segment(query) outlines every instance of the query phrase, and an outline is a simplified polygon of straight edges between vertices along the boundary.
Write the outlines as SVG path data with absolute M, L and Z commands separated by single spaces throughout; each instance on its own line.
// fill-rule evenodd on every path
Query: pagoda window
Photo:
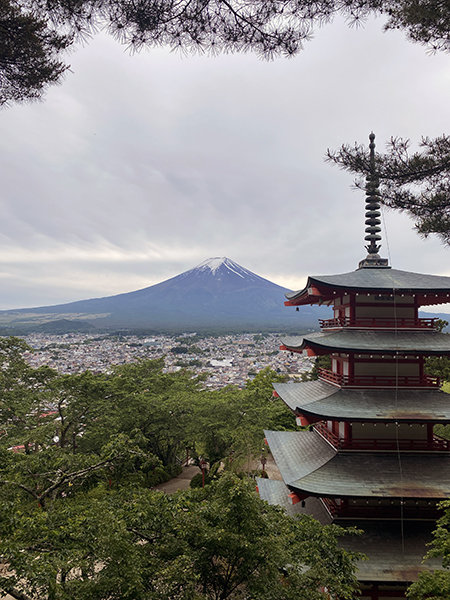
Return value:
M 366 304 L 376 306 L 383 304 L 390 305 L 388 304 L 402 305 L 406 305 L 415 306 L 415 300 L 414 296 L 398 295 L 393 296 L 393 293 L 387 293 L 385 294 L 358 294 L 357 299 L 357 304 Z
M 354 363 L 354 373 L 355 377 L 362 376 L 388 376 L 395 377 L 397 374 L 401 377 L 420 377 L 420 366 L 417 362 L 409 361 L 397 361 L 393 360 L 389 361 L 374 361 L 374 359 L 365 359 L 368 361 L 360 360 L 356 360 Z
M 334 318 L 337 319 L 341 319 L 345 318 L 346 314 L 346 307 L 342 305 L 340 305 L 334 307 Z
M 399 306 L 391 304 L 389 305 L 378 305 L 374 306 L 357 304 L 355 307 L 355 319 L 394 319 L 401 321 L 401 319 L 415 319 L 416 315 L 416 310 L 414 306 Z
M 331 354 L 331 366 L 332 372 L 340 375 L 342 374 L 347 375 L 349 374 L 348 361 L 348 355 Z
M 351 442 L 352 438 L 352 423 L 346 422 L 344 423 L 345 427 L 345 433 L 344 437 L 346 441 Z
M 353 441 L 358 440 L 368 440 L 372 439 L 383 440 L 421 440 L 426 441 L 428 437 L 427 427 L 422 424 L 410 424 L 402 423 L 398 425 L 394 423 L 354 423 L 352 429 Z

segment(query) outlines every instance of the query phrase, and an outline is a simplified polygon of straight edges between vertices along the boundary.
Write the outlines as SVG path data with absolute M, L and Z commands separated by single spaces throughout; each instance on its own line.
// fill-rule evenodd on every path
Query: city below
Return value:
M 142 336 L 124 336 L 77 334 L 52 335 L 44 334 L 31 334 L 23 338 L 33 350 L 25 354 L 27 360 L 32 367 L 47 365 L 61 373 L 76 373 L 89 370 L 95 373 L 110 372 L 113 366 L 145 359 L 153 359 L 164 358 L 166 372 L 174 372 L 183 368 L 187 368 L 197 374 L 204 373 L 208 375 L 204 385 L 209 388 L 216 389 L 229 385 L 241 387 L 258 372 L 268 366 L 280 373 L 295 377 L 312 369 L 313 359 L 280 351 L 281 335 L 273 333 L 253 334 L 243 334 L 216 336 L 199 336 L 195 334 Z

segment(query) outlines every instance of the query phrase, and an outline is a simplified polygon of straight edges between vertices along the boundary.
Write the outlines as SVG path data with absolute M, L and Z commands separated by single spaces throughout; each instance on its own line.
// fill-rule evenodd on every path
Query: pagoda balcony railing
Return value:
M 362 505 L 340 504 L 331 498 L 321 498 L 321 500 L 333 518 L 371 518 L 378 517 L 399 519 L 402 515 L 405 518 L 436 519 L 439 512 L 435 504 L 431 502 L 429 505 L 417 504 L 403 504 L 403 511 L 400 505 L 396 504 L 387 505 L 385 502 L 378 505 L 368 502 L 366 506 Z
M 318 368 L 319 379 L 343 387 L 381 387 L 386 388 L 395 387 L 418 388 L 439 388 L 441 383 L 439 378 L 426 375 L 421 376 L 402 376 L 366 375 L 358 375 L 352 376 L 335 373 L 328 369 Z
M 336 448 L 339 448 L 339 437 L 327 428 L 327 426 L 325 422 L 322 421 L 314 424 L 314 430 L 316 431 Z
M 385 439 L 373 438 L 371 439 L 355 439 L 349 440 L 339 439 L 338 446 L 339 449 L 388 451 L 392 450 L 413 451 L 450 451 L 450 441 L 436 437 L 432 441 L 416 439 L 399 439 L 397 444 L 397 439 Z
M 427 329 L 436 330 L 436 324 L 437 318 L 396 318 L 360 318 L 340 317 L 329 319 L 319 319 L 320 327 L 324 329 L 329 328 L 354 327 L 355 328 L 367 328 L 400 329 L 404 328 L 423 329 Z
M 354 438 L 350 440 L 339 437 L 328 429 L 326 423 L 322 421 L 314 425 L 314 429 L 323 437 L 329 441 L 336 449 L 343 450 L 395 451 L 398 449 L 404 451 L 450 451 L 450 441 L 439 437 L 434 436 L 432 440 L 420 439 L 391 439 L 369 438 Z

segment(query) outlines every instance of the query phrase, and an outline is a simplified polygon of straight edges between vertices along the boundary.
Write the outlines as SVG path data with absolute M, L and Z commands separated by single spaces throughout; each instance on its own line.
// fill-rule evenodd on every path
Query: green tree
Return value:
M 0 486 L 6 494 L 23 498 L 42 506 L 58 497 L 63 497 L 79 488 L 88 489 L 98 483 L 99 477 L 103 480 L 136 470 L 136 461 L 147 463 L 154 468 L 158 465 L 157 457 L 139 447 L 134 440 L 118 429 L 99 431 L 101 416 L 112 412 L 103 376 L 95 376 L 87 372 L 80 375 L 58 377 L 56 373 L 47 368 L 32 369 L 25 361 L 22 354 L 30 350 L 22 341 L 15 338 L 1 338 L 0 343 L 0 432 L 0 451 L 3 459 L 0 465 Z
M 427 557 L 437 557 L 442 559 L 442 563 L 443 569 L 431 572 L 421 574 L 416 582 L 409 588 L 407 596 L 410 600 L 447 600 L 450 596 L 450 501 L 445 501 L 439 505 L 444 509 L 444 513 L 438 521 L 430 551 L 428 552 Z
M 194 410 L 195 416 L 193 422 L 195 429 L 191 439 L 196 440 L 197 451 L 212 464 L 225 459 L 232 460 L 232 468 L 239 470 L 245 464 L 250 465 L 253 459 L 261 454 L 265 428 L 283 429 L 293 427 L 293 415 L 284 404 L 273 398 L 273 383 L 277 381 L 285 381 L 286 377 L 266 367 L 251 380 L 247 381 L 245 389 L 241 390 L 232 386 L 212 392 L 204 392 L 199 396 Z
M 420 144 L 421 151 L 409 153 L 410 141 L 400 138 L 391 138 L 385 154 L 375 154 L 376 170 L 380 185 L 380 201 L 391 208 L 406 212 L 414 219 L 418 233 L 423 235 L 436 234 L 446 244 L 450 244 L 450 137 L 445 135 L 435 138 L 423 138 Z M 369 152 L 365 146 L 357 144 L 353 146 L 344 145 L 337 151 L 328 151 L 328 159 L 348 171 L 357 175 L 356 185 L 361 188 L 366 184 L 364 179 L 370 170 Z M 447 36 L 450 31 L 448 26 Z
M 51 382 L 49 391 L 53 399 L 53 405 L 58 418 L 57 427 L 58 444 L 62 448 L 70 447 L 74 454 L 77 450 L 79 443 L 83 443 L 83 438 L 89 425 L 95 423 L 105 409 L 105 401 L 108 397 L 107 389 L 108 385 L 104 375 L 96 374 L 87 371 L 81 374 L 60 376 Z
M 165 375 L 162 361 L 145 361 L 116 368 L 110 376 L 87 374 L 59 376 L 47 369 L 31 369 L 22 356 L 29 349 L 21 340 L 0 338 L 0 377 L 3 384 L 0 409 L 0 557 L 4 567 L 0 573 L 0 590 L 20 600 L 193 600 L 254 598 L 322 598 L 320 586 L 326 586 L 342 598 L 350 598 L 355 584 L 353 573 L 354 556 L 337 548 L 337 536 L 343 532 L 335 528 L 323 528 L 311 519 L 294 520 L 258 499 L 253 484 L 226 473 L 209 487 L 170 497 L 149 490 L 161 472 L 170 467 L 188 440 L 223 457 L 233 449 L 239 454 L 246 433 L 256 449 L 261 442 L 262 428 L 279 419 L 279 412 L 272 412 L 271 383 L 276 374 L 265 369 L 243 391 L 233 387 L 219 392 L 203 391 L 200 380 L 187 371 Z M 25 441 L 22 452 L 11 451 L 12 442 Z
M 441 382 L 450 381 L 450 358 L 446 357 L 431 357 L 426 359 L 425 365 L 425 369 L 428 374 L 440 378 Z M 447 320 L 438 319 L 437 324 L 438 330 L 442 332 L 449 324 Z
M 287 516 L 281 509 L 269 506 L 256 495 L 252 482 L 239 480 L 236 476 L 228 474 L 206 488 L 179 495 L 178 506 L 180 518 L 176 520 L 176 536 L 186 548 L 201 597 L 213 600 L 248 598 L 288 600 L 293 599 L 323 600 L 325 595 L 320 588 L 327 587 L 331 595 L 344 599 L 354 597 L 356 582 L 353 574 L 355 555 L 344 552 L 338 545 L 338 536 L 345 533 L 341 528 L 330 526 L 321 527 L 314 519 L 307 517 L 296 519 Z
M 331 359 L 330 355 L 323 355 L 321 356 L 317 356 L 311 371 L 306 373 L 302 373 L 302 381 L 306 381 L 317 380 L 319 376 L 319 369 L 322 368 L 327 369 L 331 369 Z
M 20 3 L 8 0 L 0 0 L 0 105 L 9 102 L 35 99 L 40 98 L 47 86 L 59 82 L 68 66 L 64 64 L 60 58 L 60 53 L 72 42 L 72 36 L 57 32 L 49 27 L 46 15 L 31 11 L 25 7 L 25 3 Z
M 55 434 L 53 422 L 55 418 L 51 416 L 51 404 L 48 389 L 49 383 L 56 377 L 56 373 L 47 367 L 36 369 L 31 368 L 23 358 L 23 353 L 32 350 L 21 339 L 13 338 L 0 338 L 0 420 L 1 426 L 0 445 L 8 447 L 19 445 L 24 447 L 24 451 L 28 454 L 39 449 L 42 444 L 46 444 Z
M 0 518 L 0 552 L 10 569 L 0 580 L 0 588 L 17 598 L 39 600 L 179 600 L 237 600 L 246 597 L 261 600 L 324 600 L 323 586 L 341 599 L 352 598 L 355 591 L 354 562 L 357 556 L 340 549 L 337 537 L 346 533 L 338 527 L 321 525 L 309 517 L 295 519 L 262 501 L 255 492 L 254 483 L 227 474 L 207 488 L 180 493 L 170 497 L 161 493 L 129 488 L 111 491 L 103 487 L 55 501 L 44 508 L 9 505 Z
M 431 357 L 426 360 L 426 370 L 427 374 L 440 378 L 442 382 L 446 381 L 450 381 L 450 359 L 447 357 Z
M 414 584 L 408 589 L 408 599 L 413 600 L 445 600 L 450 597 L 450 500 L 439 505 L 444 509 L 444 513 L 438 521 L 430 551 L 428 552 L 427 557 L 438 557 L 442 559 L 444 569 L 435 571 L 422 573 Z M 427 358 L 426 365 L 427 372 L 444 380 L 450 381 L 450 360 L 444 357 Z M 450 425 L 436 425 L 434 429 L 436 434 L 446 439 L 450 439 Z M 450 386 L 447 382 L 442 388 L 450 394 Z M 449 324 L 445 321 L 442 321 L 442 328 Z
M 182 370 L 176 373 L 167 374 L 162 372 L 163 359 L 142 361 L 117 367 L 109 380 L 109 408 L 98 420 L 95 428 L 96 434 L 111 435 L 118 432 L 130 437 L 144 452 L 157 456 L 165 467 L 174 466 L 184 456 L 185 448 L 192 444 L 191 435 L 196 398 L 200 392 L 203 376 L 195 376 L 188 371 Z
M 33 99 L 40 96 L 47 85 L 59 81 L 67 66 L 60 60 L 60 53 L 73 43 L 88 36 L 97 29 L 106 29 L 128 47 L 135 49 L 163 44 L 171 47 L 185 50 L 206 49 L 212 52 L 252 50 L 265 57 L 279 55 L 292 56 L 301 50 L 304 42 L 310 38 L 313 26 L 319 26 L 340 14 L 351 22 L 361 21 L 371 15 L 382 15 L 385 19 L 385 29 L 405 29 L 411 40 L 428 45 L 435 50 L 449 49 L 449 13 L 446 3 L 441 0 L 289 0 L 181 0 L 128 2 L 124 0 L 13 0 L 0 0 L 0 78 L 2 85 L 0 103 Z

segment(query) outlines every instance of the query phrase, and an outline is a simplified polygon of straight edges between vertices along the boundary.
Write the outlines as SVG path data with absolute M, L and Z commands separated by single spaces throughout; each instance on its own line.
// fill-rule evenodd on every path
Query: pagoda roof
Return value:
M 407 583 L 415 581 L 421 572 L 442 568 L 442 561 L 438 558 L 433 558 L 423 561 L 424 556 L 428 550 L 427 544 L 432 540 L 432 529 L 436 528 L 434 524 L 412 521 L 375 521 L 355 521 L 350 524 L 363 530 L 363 534 L 359 536 L 344 536 L 340 541 L 341 545 L 347 550 L 364 553 L 368 558 L 357 562 L 357 579 L 362 582 L 376 582 Z
M 287 350 L 299 351 L 308 347 L 314 350 L 319 350 L 345 352 L 357 352 L 373 354 L 391 354 L 395 353 L 408 354 L 443 355 L 450 354 L 450 335 L 434 331 L 408 331 L 398 330 L 394 331 L 372 330 L 347 330 L 343 329 L 309 334 L 302 336 L 291 336 L 283 339 L 282 343 Z
M 305 287 L 301 290 L 285 294 L 287 299 L 291 304 L 316 303 L 322 301 L 324 296 L 332 297 L 333 290 L 341 292 L 357 292 L 390 293 L 397 292 L 426 295 L 426 299 L 422 297 L 422 304 L 430 304 L 446 302 L 441 298 L 433 299 L 431 295 L 445 295 L 450 297 L 450 277 L 415 273 L 383 267 L 366 267 L 347 273 L 332 275 L 309 276 Z M 318 288 L 321 294 L 311 293 L 311 288 Z
M 293 515 L 306 514 L 311 516 L 323 524 L 330 524 L 332 521 L 330 514 L 319 499 L 314 497 L 309 497 L 304 500 L 304 507 L 300 501 L 293 505 L 289 498 L 290 491 L 283 481 L 263 478 L 256 478 L 259 496 L 272 505 L 280 506 L 285 509 L 288 514 Z
M 315 496 L 382 498 L 422 498 L 445 499 L 450 496 L 450 455 L 443 453 L 426 453 L 338 452 L 321 436 L 315 431 L 285 432 L 266 431 L 265 434 L 272 453 L 286 485 L 295 490 Z
M 440 390 L 390 390 L 352 389 L 340 388 L 320 380 L 300 383 L 276 383 L 272 386 L 280 397 L 292 411 L 314 417 L 344 421 L 356 421 L 439 422 L 450 422 L 450 395 Z
M 368 560 L 358 560 L 356 575 L 360 582 L 410 582 L 416 580 L 420 572 L 441 568 L 440 558 L 433 558 L 423 562 L 423 558 L 428 549 L 427 544 L 432 540 L 432 530 L 435 524 L 412 521 L 369 521 L 360 520 L 340 522 L 335 521 L 343 527 L 354 526 L 363 531 L 362 535 L 343 536 L 339 544 L 347 550 L 364 554 Z M 270 504 L 280 506 L 291 516 L 307 514 L 313 517 L 323 524 L 329 524 L 333 521 L 321 501 L 317 498 L 307 497 L 304 503 L 290 504 L 288 495 L 290 491 L 282 481 L 257 478 L 258 491 L 261 498 Z

